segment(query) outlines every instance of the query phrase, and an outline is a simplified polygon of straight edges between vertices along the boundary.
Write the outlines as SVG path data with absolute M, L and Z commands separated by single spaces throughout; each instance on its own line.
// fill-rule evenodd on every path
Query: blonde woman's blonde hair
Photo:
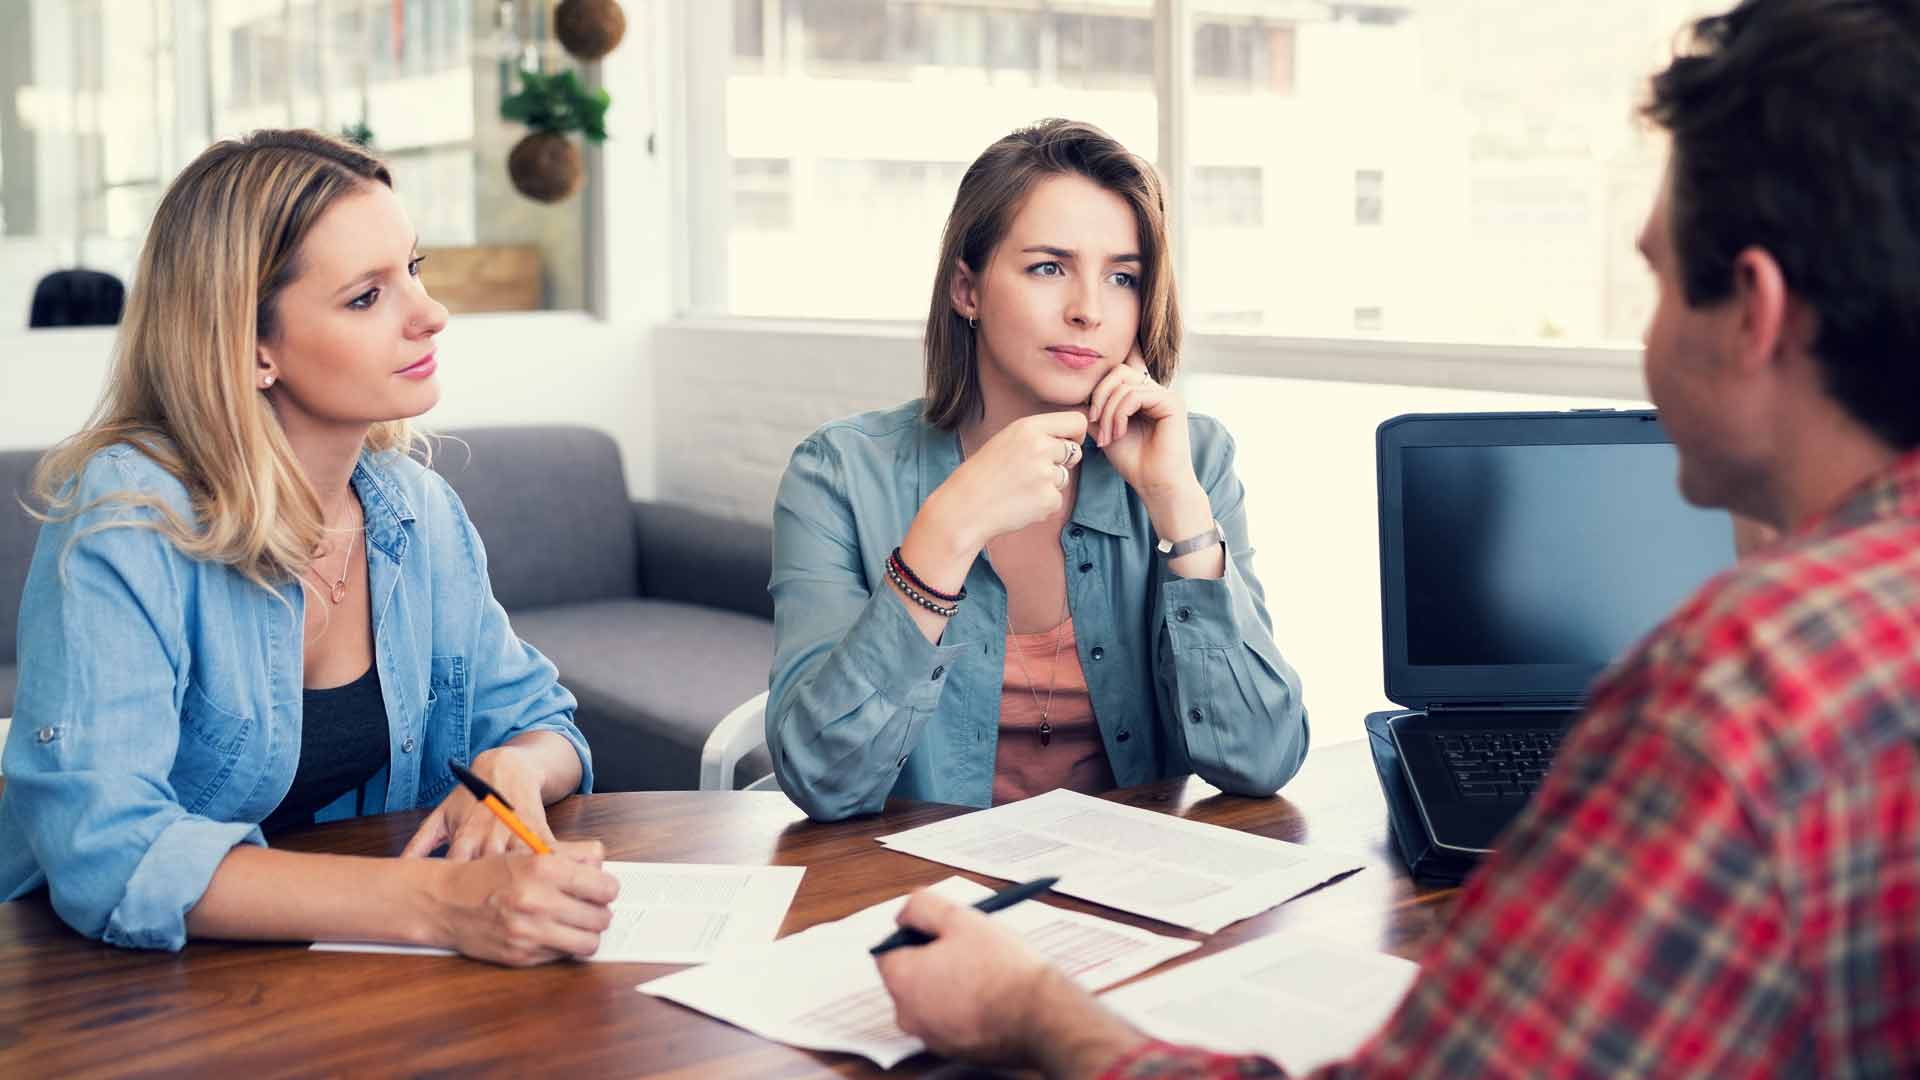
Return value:
M 1182 328 L 1173 273 L 1163 190 L 1154 168 L 1093 124 L 1052 118 L 1017 130 L 992 144 L 965 171 L 945 228 L 924 337 L 925 377 L 924 419 L 937 428 L 951 430 L 983 410 L 973 328 L 952 306 L 952 283 L 961 264 L 980 275 L 1030 192 L 1041 180 L 1058 175 L 1079 175 L 1116 194 L 1129 205 L 1137 225 L 1142 262 L 1140 286 L 1141 307 L 1136 341 L 1151 377 L 1163 384 L 1170 382 L 1177 367 Z
M 319 497 L 299 465 L 264 394 L 255 388 L 257 345 L 278 335 L 278 297 L 300 273 L 300 246 L 322 215 L 339 200 L 374 183 L 393 186 L 386 165 L 356 146 L 306 130 L 261 130 L 244 138 L 218 142 L 199 155 L 169 186 L 151 222 L 114 350 L 108 385 L 87 426 L 49 451 L 37 466 L 32 489 L 42 520 L 65 521 L 107 503 L 152 509 L 159 519 L 122 517 L 99 526 L 140 525 L 154 528 L 192 558 L 224 563 L 265 588 L 301 574 L 326 535 Z M 119 444 L 133 445 L 184 485 L 191 499 L 192 523 L 148 493 L 119 492 L 80 506 L 78 476 L 96 453 Z M 420 450 L 405 420 L 374 424 L 366 444 L 373 451 Z

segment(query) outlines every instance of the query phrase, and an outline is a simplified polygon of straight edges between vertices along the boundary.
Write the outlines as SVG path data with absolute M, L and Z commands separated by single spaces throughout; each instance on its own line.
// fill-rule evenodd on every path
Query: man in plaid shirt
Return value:
M 1645 378 L 1681 457 L 1680 487 L 1690 500 L 1776 524 L 1786 537 L 1713 581 L 1601 679 L 1543 788 L 1467 886 L 1399 1010 L 1352 1060 L 1324 1068 L 1322 1076 L 1920 1076 L 1920 104 L 1920 0 L 1752 0 L 1695 25 L 1691 46 L 1653 81 L 1648 115 L 1673 135 L 1667 178 L 1639 242 L 1660 287 L 1645 341 Z M 1080 1077 L 1275 1076 L 1277 1066 L 1149 1041 L 976 913 L 922 893 L 901 915 L 939 940 L 880 960 L 902 1026 L 942 1052 Z

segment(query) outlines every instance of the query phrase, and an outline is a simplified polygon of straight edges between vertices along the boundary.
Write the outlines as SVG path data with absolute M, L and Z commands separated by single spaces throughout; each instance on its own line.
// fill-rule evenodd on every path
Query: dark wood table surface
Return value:
M 121 950 L 84 939 L 57 920 L 43 894 L 0 906 L 0 1075 L 21 1077 L 191 1073 L 238 1076 L 459 1073 L 672 1077 L 880 1075 L 864 1058 L 789 1049 L 634 989 L 674 966 L 568 963 L 512 971 L 461 958 L 309 952 L 303 945 L 243 945 L 195 941 L 179 954 Z M 1199 957 L 1284 927 L 1413 957 L 1450 904 L 1451 890 L 1416 886 L 1392 852 L 1383 805 L 1364 742 L 1317 749 L 1279 798 L 1229 797 L 1195 778 L 1115 791 L 1113 800 L 1299 843 L 1347 851 L 1366 864 L 1360 872 L 1209 937 L 1063 897 L 1049 901 L 1164 933 L 1204 940 Z M 648 792 L 573 797 L 550 810 L 550 822 L 562 838 L 599 837 L 612 860 L 802 865 L 808 867 L 782 934 L 837 918 L 957 872 L 951 868 L 887 850 L 872 838 L 964 812 L 957 807 L 898 801 L 879 816 L 829 825 L 813 824 L 777 792 Z M 286 839 L 285 847 L 366 855 L 397 854 L 423 814 L 405 813 L 322 826 Z M 932 1072 L 939 1063 L 925 1054 L 900 1065 L 892 1075 Z

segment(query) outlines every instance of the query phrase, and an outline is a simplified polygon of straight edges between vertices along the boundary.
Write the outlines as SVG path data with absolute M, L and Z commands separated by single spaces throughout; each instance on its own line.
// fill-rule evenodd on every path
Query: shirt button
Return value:
M 1095 646 L 1090 651 L 1091 658 L 1096 661 L 1104 659 L 1104 651 L 1103 647 Z
M 55 737 L 55 730 L 50 726 L 44 726 L 37 730 L 35 735 L 37 742 L 43 744 L 50 743 Z
M 1093 568 L 1093 564 L 1090 562 L 1083 562 L 1077 567 L 1082 574 L 1089 572 Z
M 931 672 L 931 681 L 938 681 L 944 674 L 945 669 L 944 666 L 938 666 Z
M 1123 743 L 1129 740 L 1131 734 L 1125 729 L 1121 729 L 1116 734 L 1116 741 Z
M 412 737 L 408 737 L 403 741 L 401 749 L 403 753 L 412 753 L 415 748 L 415 741 Z
M 1204 717 L 1201 709 L 1195 707 L 1190 710 L 1188 715 L 1191 722 L 1196 723 L 1201 723 Z
M 1069 535 L 1073 538 L 1077 539 L 1082 537 L 1084 533 L 1084 529 L 1078 525 L 1071 528 Z
M 1191 609 L 1187 607 L 1182 607 L 1177 610 L 1175 614 L 1177 621 L 1186 622 L 1190 620 L 1191 614 Z

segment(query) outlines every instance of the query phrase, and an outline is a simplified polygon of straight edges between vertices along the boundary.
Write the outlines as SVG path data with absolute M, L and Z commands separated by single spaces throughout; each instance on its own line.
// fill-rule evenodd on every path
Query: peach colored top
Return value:
M 1096 721 L 1076 646 L 1071 618 L 1053 630 L 1024 635 L 1008 634 L 992 800 L 997 805 L 1062 787 L 1094 795 L 1117 786 Z M 1054 688 L 1043 731 L 1042 706 L 1047 706 L 1049 684 Z

